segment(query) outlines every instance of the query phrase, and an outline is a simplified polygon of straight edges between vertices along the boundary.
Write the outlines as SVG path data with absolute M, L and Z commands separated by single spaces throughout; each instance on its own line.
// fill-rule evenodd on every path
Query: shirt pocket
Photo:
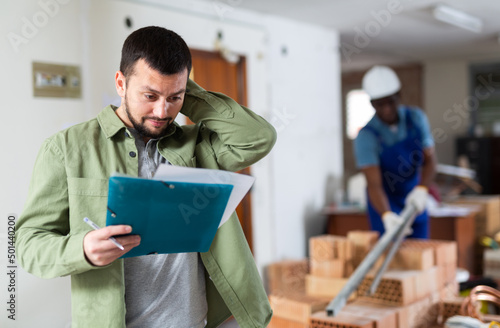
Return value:
M 68 189 L 69 207 L 70 221 L 73 229 L 75 229 L 75 223 L 79 227 L 84 227 L 88 230 L 88 226 L 83 222 L 83 218 L 87 217 L 100 226 L 105 226 L 106 218 L 108 187 L 108 179 L 79 178 L 69 177 L 68 180 Z

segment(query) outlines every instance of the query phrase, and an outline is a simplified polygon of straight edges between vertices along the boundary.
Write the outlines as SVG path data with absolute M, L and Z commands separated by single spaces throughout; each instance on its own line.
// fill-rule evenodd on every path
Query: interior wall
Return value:
M 121 44 L 131 31 L 146 25 L 160 25 L 177 31 L 193 49 L 213 50 L 217 32 L 223 30 L 225 44 L 235 51 L 247 57 L 248 106 L 270 121 L 278 130 L 278 142 L 269 156 L 252 167 L 257 180 L 253 192 L 254 255 L 260 271 L 272 261 L 306 256 L 307 236 L 323 232 L 324 218 L 321 214 L 322 207 L 332 196 L 336 184 L 342 175 L 342 159 L 340 101 L 340 65 L 337 53 L 338 35 L 333 31 L 241 10 L 235 6 L 219 6 L 218 2 L 194 1 L 187 2 L 151 0 L 148 4 L 119 0 L 28 0 L 21 2 L 8 2 L 0 13 L 2 31 L 23 34 L 23 25 L 44 10 L 48 20 L 15 51 L 7 38 L 2 38 L 0 57 L 5 64 L 5 76 L 11 77 L 0 82 L 6 122 L 1 143 L 10 159 L 1 163 L 2 183 L 0 205 L 4 218 L 10 213 L 20 214 L 24 203 L 35 157 L 44 139 L 61 129 L 93 117 L 107 104 L 117 100 L 113 79 L 119 64 Z M 41 281 L 18 268 L 18 316 L 15 322 L 0 316 L 0 327 L 70 327 L 70 298 L 68 277 Z M 82 66 L 83 98 L 74 100 L 32 98 L 31 60 L 78 65 Z M 7 249 L 6 224 L 0 226 L 1 248 Z M 125 28 L 125 17 L 131 17 L 133 24 L 132 29 Z M 1 275 L 0 288 L 7 285 L 7 276 Z M 6 268 L 6 257 L 1 257 L 0 264 Z
M 483 90 L 477 95 L 475 91 L 471 95 L 470 84 L 470 66 L 476 64 L 490 64 L 499 62 L 498 53 L 492 51 L 491 53 L 481 53 L 474 56 L 470 56 L 462 58 L 441 60 L 428 61 L 424 62 L 425 72 L 425 80 L 426 106 L 432 109 L 432 113 L 429 117 L 436 143 L 436 149 L 439 162 L 444 164 L 457 165 L 456 160 L 456 147 L 455 138 L 461 136 L 465 136 L 470 132 L 471 116 L 470 118 L 471 111 L 474 106 L 483 96 Z
M 342 124 L 340 108 L 340 70 L 337 49 L 338 39 L 336 33 L 325 29 L 295 23 L 290 21 L 273 18 L 267 21 L 270 47 L 270 73 L 272 93 L 271 104 L 275 116 L 271 121 L 278 130 L 278 139 L 272 158 L 274 207 L 273 218 L 273 240 L 275 252 L 274 259 L 295 258 L 307 256 L 308 237 L 325 232 L 325 218 L 321 213 L 324 206 L 332 201 L 336 190 L 340 188 L 340 182 L 343 174 L 342 161 Z
M 15 320 L 7 319 L 6 302 L 13 290 L 7 291 L 11 279 L 7 274 L 7 218 L 9 214 L 19 215 L 23 207 L 35 158 L 44 139 L 61 129 L 84 120 L 84 98 L 77 99 L 59 98 L 34 98 L 32 88 L 32 62 L 36 61 L 80 66 L 85 79 L 82 37 L 82 17 L 80 0 L 29 0 L 25 1 L 3 1 L 0 13 L 0 28 L 1 32 L 0 45 L 0 59 L 3 77 L 0 81 L 0 89 L 3 123 L 0 141 L 1 148 L 5 154 L 0 162 L 0 208 L 1 212 L 0 237 L 0 264 L 2 271 L 0 278 L 0 298 L 2 305 L 0 320 L 0 327 L 40 327 L 47 323 L 46 327 L 70 327 L 69 278 L 46 280 L 39 279 L 25 272 L 18 267 L 14 268 L 16 282 L 14 286 L 17 298 Z
M 456 165 L 455 154 L 455 140 L 457 136 L 462 136 L 466 134 L 469 127 L 469 111 L 465 110 L 467 106 L 468 88 L 469 81 L 468 70 L 469 61 L 460 59 L 450 60 L 429 61 L 424 64 L 424 78 L 425 106 L 431 128 L 435 141 L 435 146 L 438 162 L 442 164 Z

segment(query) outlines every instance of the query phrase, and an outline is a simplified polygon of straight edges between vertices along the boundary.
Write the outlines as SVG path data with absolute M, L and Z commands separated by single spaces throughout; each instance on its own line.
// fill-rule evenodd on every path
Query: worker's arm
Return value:
M 256 162 L 265 156 L 272 148 L 276 140 L 276 132 L 272 125 L 246 107 L 240 105 L 232 99 L 222 94 L 206 91 L 191 80 L 188 80 L 186 97 L 181 112 L 193 121 L 201 125 L 202 133 L 206 135 L 214 152 L 220 168 L 231 171 L 240 170 Z
M 409 193 L 405 201 L 405 204 L 413 204 L 420 214 L 425 210 L 427 202 L 428 194 L 428 188 L 431 184 L 434 178 L 436 169 L 436 158 L 433 147 L 428 148 L 424 149 L 423 154 L 424 158 L 423 163 L 421 170 L 421 176 L 419 184 Z
M 372 205 L 379 214 L 382 215 L 386 212 L 391 211 L 388 199 L 386 194 L 383 188 L 382 181 L 382 175 L 379 166 L 368 166 L 360 169 L 366 177 L 368 196 L 370 201 Z
M 428 188 L 432 183 L 434 179 L 436 172 L 437 161 L 435 153 L 434 147 L 431 147 L 424 149 L 423 154 L 424 157 L 423 164 L 421 171 L 420 185 L 424 186 Z
M 432 183 L 434 179 L 436 171 L 437 162 L 434 145 L 434 141 L 432 135 L 429 122 L 427 117 L 423 111 L 418 108 L 414 108 L 409 111 L 410 116 L 412 115 L 416 127 L 419 131 L 420 137 L 419 143 L 421 148 L 423 152 L 423 165 L 421 168 L 419 185 L 428 188 Z
M 365 176 L 367 181 L 368 196 L 372 205 L 381 217 L 385 230 L 387 231 L 398 228 L 402 223 L 402 219 L 395 213 L 391 210 L 387 196 L 383 188 L 381 171 L 379 166 L 368 166 L 361 169 Z M 406 229 L 405 235 L 409 235 L 412 233 L 412 229 Z

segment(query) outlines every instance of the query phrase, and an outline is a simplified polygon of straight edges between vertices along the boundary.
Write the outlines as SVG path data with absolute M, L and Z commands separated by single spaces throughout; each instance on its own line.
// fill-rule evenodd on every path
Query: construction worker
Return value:
M 399 215 L 406 204 L 412 204 L 417 208 L 418 214 L 412 226 L 406 233 L 414 238 L 429 238 L 429 218 L 425 209 L 428 195 L 428 187 L 434 178 L 436 166 L 436 159 L 434 151 L 434 143 L 427 118 L 421 109 L 400 104 L 400 94 L 401 84 L 399 78 L 393 70 L 385 66 L 374 66 L 364 75 L 362 83 L 363 88 L 368 94 L 375 113 L 371 120 L 360 131 L 354 143 L 354 149 L 357 166 L 364 174 L 367 181 L 368 211 L 371 228 L 378 231 L 382 234 L 386 231 L 400 226 L 402 219 Z

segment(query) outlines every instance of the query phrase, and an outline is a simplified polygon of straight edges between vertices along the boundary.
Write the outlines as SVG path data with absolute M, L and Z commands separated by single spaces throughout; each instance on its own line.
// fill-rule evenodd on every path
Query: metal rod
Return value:
M 411 211 L 412 206 L 404 210 L 400 213 L 400 217 L 402 218 L 404 223 L 401 225 L 401 229 L 397 235 L 395 236 L 395 240 L 390 249 L 382 265 L 379 269 L 368 291 L 368 294 L 371 295 L 375 294 L 377 288 L 388 265 L 389 265 L 400 246 L 406 235 L 405 231 L 411 227 L 416 216 L 416 211 Z M 406 219 L 408 216 L 410 219 Z
M 401 214 L 404 223 L 397 229 L 386 231 L 361 263 L 356 269 L 339 293 L 329 304 L 326 309 L 328 316 L 336 316 L 345 305 L 348 298 L 355 289 L 356 289 L 373 266 L 397 235 L 402 234 L 408 223 L 414 220 L 414 216 L 418 210 L 412 205 L 405 207 Z

